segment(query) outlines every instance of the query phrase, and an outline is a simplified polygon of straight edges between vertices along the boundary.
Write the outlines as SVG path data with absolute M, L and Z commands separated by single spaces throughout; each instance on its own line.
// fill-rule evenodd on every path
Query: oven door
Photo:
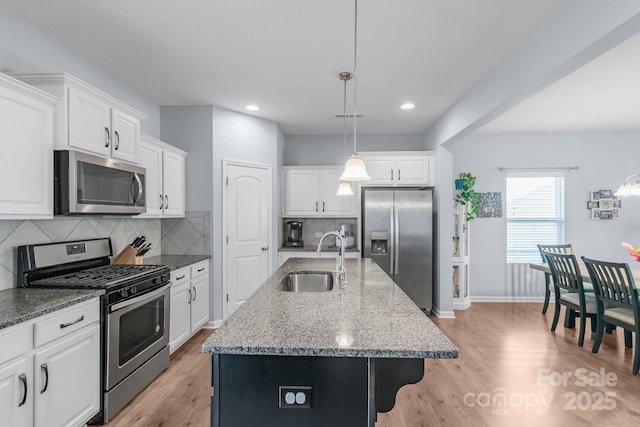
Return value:
M 107 307 L 106 336 L 106 378 L 105 389 L 109 390 L 119 383 L 153 356 L 169 344 L 170 282 L 160 288 L 135 298 L 111 305 Z

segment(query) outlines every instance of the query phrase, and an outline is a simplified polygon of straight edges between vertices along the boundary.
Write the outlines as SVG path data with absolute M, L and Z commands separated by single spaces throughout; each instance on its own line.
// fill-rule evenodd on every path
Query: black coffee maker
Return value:
M 286 224 L 285 239 L 284 246 L 297 247 L 305 246 L 302 238 L 302 229 L 303 225 L 302 221 L 287 221 Z

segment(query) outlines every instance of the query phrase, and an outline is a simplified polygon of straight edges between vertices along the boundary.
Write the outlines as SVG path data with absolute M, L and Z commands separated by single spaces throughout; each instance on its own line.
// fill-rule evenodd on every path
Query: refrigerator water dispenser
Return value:
M 388 235 L 386 231 L 371 231 L 371 255 L 380 255 L 387 254 Z

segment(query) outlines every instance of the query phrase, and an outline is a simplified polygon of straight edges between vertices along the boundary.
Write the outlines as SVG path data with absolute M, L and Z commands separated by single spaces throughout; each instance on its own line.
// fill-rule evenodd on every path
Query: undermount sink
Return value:
M 333 276 L 332 272 L 324 271 L 295 271 L 287 274 L 282 280 L 278 288 L 280 291 L 295 292 L 325 292 L 333 289 Z

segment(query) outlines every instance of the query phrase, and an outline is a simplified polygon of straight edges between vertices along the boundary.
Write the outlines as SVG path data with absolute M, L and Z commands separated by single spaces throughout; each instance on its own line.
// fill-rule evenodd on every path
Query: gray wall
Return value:
M 326 165 L 340 165 L 345 163 L 346 159 L 353 151 L 353 135 L 347 135 L 346 156 L 344 145 L 344 135 L 287 135 L 285 139 L 284 165 L 291 166 Z M 371 151 L 419 151 L 425 149 L 422 135 L 412 134 L 381 134 L 377 135 L 367 134 L 357 135 L 357 148 L 358 152 Z
M 565 173 L 565 241 L 572 244 L 577 254 L 595 258 L 621 262 L 635 263 L 621 246 L 623 240 L 640 247 L 640 219 L 637 214 L 640 209 L 640 198 L 627 197 L 622 199 L 622 206 L 619 220 L 590 220 L 590 212 L 586 206 L 590 190 L 603 189 L 617 190 L 628 175 L 638 173 L 638 162 L 640 158 L 640 132 L 591 132 L 587 133 L 534 133 L 524 134 L 502 133 L 478 133 L 465 138 L 452 146 L 454 174 L 467 170 L 477 176 L 476 190 L 480 192 L 503 192 L 503 205 L 506 199 L 506 173 L 498 171 L 498 167 L 513 168 L 561 166 L 578 166 L 579 170 Z M 471 223 L 471 297 L 519 297 L 542 296 L 543 289 L 531 289 L 516 283 L 508 283 L 506 257 L 506 218 L 478 218 Z
M 222 272 L 222 163 L 223 159 L 271 166 L 273 183 L 272 213 L 273 223 L 271 248 L 277 248 L 280 188 L 279 166 L 282 162 L 284 143 L 284 136 L 276 123 L 218 107 L 179 106 L 161 107 L 162 127 L 162 140 L 190 152 L 186 158 L 187 200 L 187 210 L 211 210 L 212 241 L 211 298 L 211 320 L 222 320 Z M 277 265 L 277 253 L 274 249 L 272 257 L 272 269 Z
M 4 7 L 0 5 L 0 72 L 67 72 L 144 113 L 149 117 L 141 122 L 141 131 L 156 138 L 160 138 L 160 110 L 158 105 L 147 97 L 126 84 L 39 29 Z

